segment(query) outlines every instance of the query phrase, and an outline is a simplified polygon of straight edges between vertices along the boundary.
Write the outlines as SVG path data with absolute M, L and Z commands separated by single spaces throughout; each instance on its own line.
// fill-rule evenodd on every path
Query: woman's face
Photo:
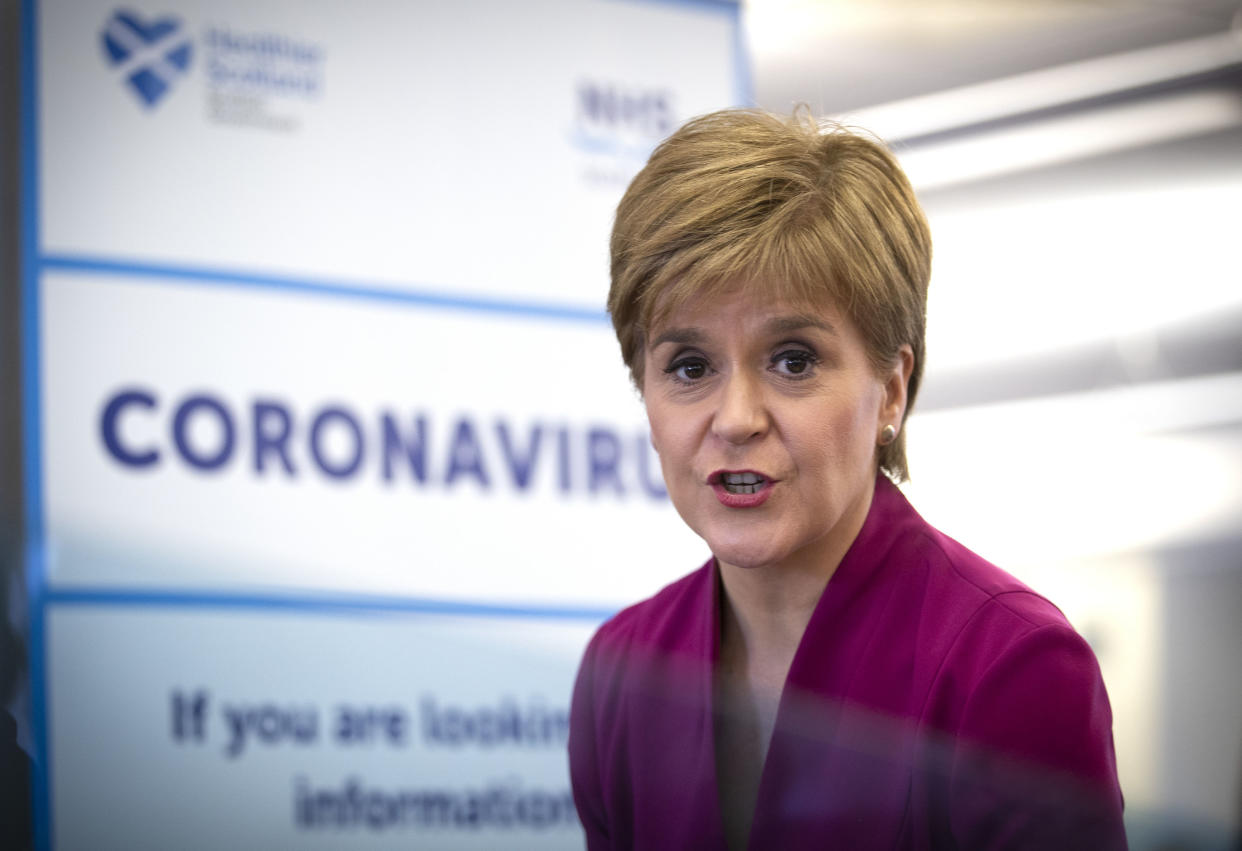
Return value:
M 720 296 L 690 300 L 647 335 L 643 391 L 654 446 L 659 455 L 669 495 L 681 516 L 724 564 L 745 568 L 797 561 L 813 567 L 825 559 L 839 559 L 856 536 L 870 506 L 876 468 L 877 440 L 885 424 L 900 425 L 912 356 L 905 346 L 891 372 L 879 378 L 870 364 L 860 333 L 844 314 L 828 304 L 813 310 L 767 301 L 734 286 Z

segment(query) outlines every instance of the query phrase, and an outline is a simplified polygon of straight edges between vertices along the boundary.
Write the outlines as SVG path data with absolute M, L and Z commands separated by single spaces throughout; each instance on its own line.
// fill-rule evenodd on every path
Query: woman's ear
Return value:
M 898 350 L 895 362 L 884 378 L 884 398 L 880 412 L 879 429 L 891 423 L 898 431 L 901 427 L 907 404 L 908 383 L 914 367 L 914 354 L 910 345 L 904 343 Z

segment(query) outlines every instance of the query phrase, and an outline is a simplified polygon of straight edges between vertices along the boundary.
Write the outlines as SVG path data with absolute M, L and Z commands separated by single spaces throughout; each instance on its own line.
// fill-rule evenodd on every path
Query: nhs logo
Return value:
M 582 79 L 577 83 L 575 95 L 575 121 L 572 139 L 575 147 L 586 153 L 610 155 L 643 162 L 656 144 L 675 129 L 677 123 L 673 105 L 673 92 L 668 88 L 635 86 L 613 81 Z
M 145 20 L 135 12 L 118 9 L 106 23 L 100 36 L 106 60 L 145 107 L 153 108 L 171 91 L 173 87 L 188 71 L 193 54 L 192 42 L 180 20 L 170 16 Z

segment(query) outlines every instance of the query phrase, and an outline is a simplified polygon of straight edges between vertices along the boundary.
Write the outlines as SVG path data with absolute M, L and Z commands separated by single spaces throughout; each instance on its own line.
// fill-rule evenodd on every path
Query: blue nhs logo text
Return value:
M 581 127 L 592 134 L 629 136 L 657 140 L 667 135 L 674 129 L 675 121 L 672 106 L 672 94 L 668 89 L 654 88 L 638 88 L 610 82 L 583 81 L 578 84 L 578 120 Z

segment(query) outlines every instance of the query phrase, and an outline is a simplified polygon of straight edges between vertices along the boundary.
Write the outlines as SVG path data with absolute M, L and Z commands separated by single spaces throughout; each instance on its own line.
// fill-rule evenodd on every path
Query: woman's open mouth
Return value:
M 720 477 L 721 483 L 730 494 L 753 494 L 759 492 L 767 481 L 763 477 L 752 472 L 743 472 L 741 473 L 722 473 Z
M 772 494 L 775 481 L 756 471 L 730 471 L 718 470 L 711 475 L 708 481 L 720 503 L 728 508 L 756 508 L 764 503 Z

